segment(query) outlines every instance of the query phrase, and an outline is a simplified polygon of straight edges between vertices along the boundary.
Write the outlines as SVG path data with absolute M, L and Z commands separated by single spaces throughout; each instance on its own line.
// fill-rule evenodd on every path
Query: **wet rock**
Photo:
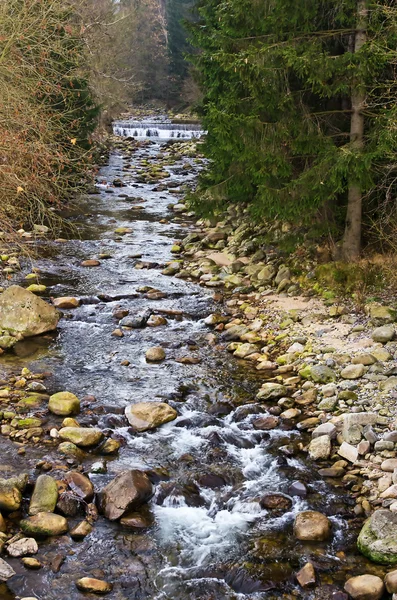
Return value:
M 83 267 L 95 267 L 100 266 L 101 262 L 95 259 L 88 259 L 83 261 L 79 264 Z
M 341 377 L 344 379 L 352 380 L 360 378 L 364 375 L 365 371 L 365 366 L 362 364 L 351 364 L 342 369 L 341 373 Z
M 70 536 L 74 539 L 79 540 L 83 539 L 92 532 L 92 528 L 93 529 L 91 524 L 84 520 L 84 521 L 78 524 L 70 530 Z
M 350 578 L 346 583 L 344 587 L 345 590 L 353 600 L 379 600 L 382 598 L 384 590 L 383 580 L 376 576 L 367 574 Z
M 101 594 L 106 594 L 111 592 L 113 588 L 112 584 L 105 581 L 94 578 L 88 577 L 84 577 L 76 581 L 76 586 L 80 591 L 93 593 L 103 595 Z
M 73 458 L 77 461 L 82 462 L 87 454 L 79 448 L 72 442 L 62 442 L 58 447 L 58 450 L 62 455 Z
M 331 533 L 330 522 L 328 518 L 320 512 L 312 511 L 305 511 L 298 514 L 295 519 L 294 526 L 294 534 L 296 538 L 302 541 L 324 541 L 328 539 Z
M 7 562 L 0 558 L 0 581 L 5 582 L 9 579 L 15 575 L 15 571 L 13 569 Z
M 106 456 L 116 454 L 119 450 L 121 446 L 121 444 L 118 440 L 111 438 L 105 441 L 98 450 L 101 454 Z
M 256 397 L 257 399 L 262 400 L 276 399 L 287 395 L 287 388 L 283 385 L 276 383 L 264 383 L 261 387 Z
M 273 494 L 267 494 L 260 499 L 260 507 L 271 510 L 276 510 L 287 511 L 291 509 L 292 505 L 292 501 L 289 497 L 282 494 Z
M 61 416 L 68 416 L 79 413 L 80 409 L 80 402 L 78 398 L 73 394 L 69 392 L 58 392 L 50 397 L 48 408 L 52 413 Z
M 92 483 L 88 477 L 77 471 L 69 471 L 66 476 L 65 479 L 69 487 L 76 496 L 87 502 L 89 502 L 93 499 L 94 495 L 94 487 Z
M 28 474 L 22 474 L 22 475 L 8 479 L 0 479 L 0 511 L 12 512 L 18 510 L 21 505 L 23 492 L 27 484 L 28 478 Z
M 81 448 L 91 447 L 96 445 L 101 442 L 104 436 L 102 432 L 98 429 L 93 428 L 73 427 L 64 427 L 59 430 L 59 435 L 61 439 L 72 443 Z
M 130 511 L 123 516 L 120 521 L 121 525 L 135 530 L 139 530 L 146 529 L 154 525 L 154 518 L 151 512 L 146 508 L 148 507 L 144 507 L 139 511 Z
M 50 476 L 42 474 L 38 477 L 35 486 L 29 507 L 29 515 L 33 515 L 44 512 L 52 513 L 55 509 L 58 499 L 58 487 L 56 481 Z
M 372 339 L 376 342 L 382 343 L 386 343 L 392 340 L 395 335 L 395 331 L 393 325 L 384 325 L 377 328 L 372 332 Z
M 23 532 L 34 537 L 45 537 L 62 535 L 68 531 L 68 524 L 65 517 L 52 513 L 46 512 L 42 512 L 21 521 L 20 526 Z
M 314 568 L 312 563 L 308 562 L 302 568 L 296 575 L 296 579 L 301 587 L 308 587 L 314 585 L 316 582 L 316 577 Z
M 38 546 L 36 540 L 33 538 L 23 538 L 19 540 L 12 543 L 7 547 L 7 551 L 9 555 L 16 558 L 38 553 Z
M 163 348 L 161 347 L 152 347 L 147 350 L 145 354 L 146 360 L 149 362 L 160 362 L 164 360 L 166 356 L 166 354 Z
M 358 537 L 357 546 L 361 553 L 375 563 L 397 565 L 397 513 L 382 509 L 374 512 L 371 516 L 365 523 Z
M 279 423 L 279 419 L 278 416 L 263 416 L 265 417 L 260 417 L 254 420 L 253 423 L 253 427 L 258 430 L 265 430 L 263 431 L 271 430 L 277 427 Z
M 6 533 L 7 529 L 7 526 L 4 517 L 3 517 L 0 512 L 0 533 Z
M 56 330 L 60 316 L 55 308 L 36 296 L 32 293 L 19 286 L 12 286 L 0 295 L 0 330 L 8 331 L 15 334 L 20 334 L 24 337 L 28 337 L 38 335 L 49 331 Z
M 31 557 L 23 557 L 21 561 L 25 568 L 35 570 L 41 569 L 42 565 L 38 559 Z
M 168 405 L 169 404 L 158 402 L 142 402 L 126 407 L 125 412 L 128 421 L 135 431 L 143 432 L 144 431 L 155 428 L 163 424 L 176 419 L 177 415 L 177 411 Z
M 330 456 L 331 452 L 331 442 L 330 437 L 326 435 L 322 435 L 322 436 L 312 439 L 310 443 L 308 451 L 309 451 L 309 455 L 312 460 L 317 460 L 326 459 Z
M 52 300 L 53 304 L 56 308 L 63 309 L 70 309 L 78 307 L 80 305 L 80 301 L 78 298 L 72 297 L 58 297 L 60 298 L 55 298 Z
M 297 481 L 292 483 L 289 487 L 288 492 L 291 496 L 306 497 L 307 495 L 307 489 L 305 485 L 301 482 Z
M 129 470 L 121 473 L 104 488 L 100 495 L 100 504 L 105 517 L 112 521 L 120 518 L 128 511 L 138 508 L 150 499 L 153 492 L 152 485 L 148 477 L 144 472 L 137 470 Z
M 59 497 L 57 504 L 57 509 L 65 516 L 70 517 L 74 517 L 82 511 L 83 507 L 81 500 L 77 498 L 70 492 L 63 492 Z
M 167 319 L 159 315 L 151 315 L 146 324 L 150 327 L 156 327 L 160 326 L 165 325 L 168 323 Z

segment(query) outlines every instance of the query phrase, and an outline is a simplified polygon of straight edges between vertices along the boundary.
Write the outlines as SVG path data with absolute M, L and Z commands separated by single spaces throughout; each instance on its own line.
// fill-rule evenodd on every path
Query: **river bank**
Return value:
M 183 203 L 186 185 L 192 185 L 203 161 L 191 141 L 168 145 L 115 139 L 108 166 L 102 168 L 97 183 L 98 194 L 85 198 L 78 210 L 67 216 L 80 235 L 68 241 L 39 238 L 34 281 L 46 299 L 75 298 L 74 307 L 63 304 L 59 333 L 24 339 L 1 357 L 3 416 L 0 446 L 4 454 L 4 479 L 29 474 L 17 511 L 5 511 L 6 540 L 19 531 L 21 518 L 26 518 L 39 472 L 57 482 L 58 494 L 55 514 L 67 518 L 69 531 L 80 525 L 78 534 L 40 538 L 36 556 L 42 567 L 30 572 L 20 559 L 3 555 L 16 573 L 2 590 L 4 597 L 81 598 L 76 581 L 91 576 L 112 585 L 108 598 L 256 598 L 343 598 L 343 588 L 348 577 L 368 573 L 383 577 L 388 569 L 369 562 L 356 551 L 355 543 L 365 515 L 389 499 L 379 495 L 392 486 L 393 472 L 383 470 L 383 462 L 397 456 L 386 437 L 395 416 L 391 391 L 378 390 L 380 383 L 393 384 L 394 342 L 373 342 L 372 329 L 393 317 L 356 314 L 347 306 L 326 307 L 320 300 L 298 295 L 299 287 L 277 257 L 265 249 L 260 257 L 246 247 L 254 238 L 239 214 L 229 214 L 229 221 L 209 230 L 193 220 Z M 123 473 L 131 469 L 141 472 L 148 490 L 138 514 L 111 521 L 102 502 L 94 501 Z M 77 426 L 102 433 L 90 449 L 66 447 L 63 429 Z M 55 393 L 68 391 L 81 401 L 69 417 L 48 410 Z M 73 493 L 84 483 L 90 492 L 72 516 L 58 498 Z M 132 407 L 149 401 L 165 405 L 146 431 L 138 422 L 149 418 L 147 405 L 138 413 Z M 299 515 L 309 510 L 312 526 L 320 526 L 312 540 L 299 531 Z M 14 266 L 11 282 L 28 284 L 28 265 L 21 259 L 22 272 Z M 346 453 L 361 444 L 358 463 L 340 454 L 344 442 Z M 351 362 L 362 374 L 354 379 L 341 375 Z M 375 415 L 370 423 L 357 422 L 357 414 Z M 369 430 L 377 439 L 366 440 Z M 256 273 L 248 282 L 249 269 Z

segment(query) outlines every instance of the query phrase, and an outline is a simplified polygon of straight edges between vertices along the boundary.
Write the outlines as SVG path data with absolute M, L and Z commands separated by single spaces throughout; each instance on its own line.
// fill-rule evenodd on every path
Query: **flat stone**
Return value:
M 397 497 L 397 485 L 394 484 L 389 487 L 380 494 L 380 498 L 384 499 L 393 498 L 391 499 L 396 499 Z
M 143 402 L 131 405 L 126 407 L 125 412 L 128 421 L 135 431 L 141 432 L 155 428 L 161 425 L 176 419 L 177 415 L 177 411 L 165 403 L 159 402 Z
M 323 477 L 336 478 L 342 477 L 345 473 L 344 469 L 340 467 L 331 467 L 327 468 L 319 469 L 318 474 Z
M 16 574 L 14 570 L 7 562 L 0 558 L 0 581 L 5 582 Z
M 88 259 L 83 261 L 79 264 L 83 267 L 95 267 L 100 266 L 101 262 L 95 259 Z
M 64 427 L 59 430 L 59 436 L 62 440 L 70 442 L 81 448 L 91 447 L 96 445 L 101 442 L 104 437 L 103 433 L 98 429 L 93 428 L 73 427 Z
M 37 479 L 29 506 L 29 515 L 33 515 L 44 512 L 48 512 L 50 513 L 54 512 L 58 499 L 58 487 L 56 481 L 50 476 L 42 474 Z
M 347 460 L 352 463 L 356 462 L 358 458 L 358 451 L 356 447 L 351 445 L 346 442 L 343 442 L 338 451 L 338 454 Z
M 33 538 L 23 538 L 15 542 L 14 542 L 7 547 L 7 551 L 9 555 L 15 558 L 22 557 L 33 554 L 36 554 L 38 551 L 38 546 L 36 540 Z
M 294 534 L 296 538 L 302 541 L 324 541 L 329 538 L 331 531 L 329 519 L 321 513 L 316 511 L 304 511 L 297 514 L 294 524 Z
M 19 286 L 13 285 L 0 295 L 0 330 L 21 334 L 24 338 L 37 335 L 56 329 L 60 316 L 54 307 L 32 293 Z
M 384 591 L 384 585 L 382 579 L 376 576 L 367 574 L 350 578 L 346 583 L 344 587 L 345 590 L 353 600 L 379 600 L 382 598 Z
M 302 568 L 296 575 L 296 579 L 301 587 L 308 587 L 314 585 L 316 582 L 316 577 L 314 568 L 312 563 L 308 562 Z
M 48 408 L 52 413 L 61 416 L 68 416 L 79 413 L 80 409 L 80 402 L 78 398 L 73 394 L 69 392 L 58 392 L 50 397 Z
M 328 422 L 320 425 L 315 428 L 312 433 L 312 438 L 314 439 L 318 437 L 326 435 L 327 436 L 331 439 L 337 438 L 336 437 L 337 431 L 335 425 L 332 423 Z
M 282 398 L 280 397 L 286 396 L 287 392 L 287 388 L 283 385 L 276 383 L 264 383 L 256 396 L 257 399 L 264 400 Z
M 68 524 L 66 518 L 59 515 L 47 512 L 42 512 L 21 521 L 20 526 L 23 532 L 34 537 L 42 537 L 62 535 L 68 531 Z
M 76 581 L 76 586 L 80 591 L 93 593 L 103 595 L 101 594 L 106 594 L 111 592 L 113 588 L 112 584 L 105 581 L 94 578 L 88 577 L 84 577 Z

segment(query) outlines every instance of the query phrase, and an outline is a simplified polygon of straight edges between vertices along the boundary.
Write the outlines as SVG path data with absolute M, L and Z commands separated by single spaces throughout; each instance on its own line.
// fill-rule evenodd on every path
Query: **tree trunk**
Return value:
M 361 246 L 362 199 L 362 191 L 360 185 L 352 179 L 349 184 L 348 195 L 348 201 L 345 228 L 342 244 L 342 257 L 347 261 L 357 260 L 360 256 Z M 364 146 L 364 117 L 362 111 L 365 105 L 366 94 L 364 86 L 358 80 L 354 85 L 351 96 L 352 112 L 350 134 L 351 145 L 354 150 L 361 150 Z M 368 0 L 359 0 L 357 6 L 357 27 L 354 44 L 354 51 L 358 52 L 367 40 L 368 6 Z

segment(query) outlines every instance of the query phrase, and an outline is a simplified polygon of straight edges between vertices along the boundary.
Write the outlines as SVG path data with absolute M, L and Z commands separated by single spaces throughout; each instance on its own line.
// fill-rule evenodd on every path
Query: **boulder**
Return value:
M 315 365 L 310 368 L 310 378 L 315 382 L 324 384 L 334 382 L 336 379 L 336 375 L 334 371 L 330 367 L 323 365 Z
M 312 438 L 314 439 L 323 436 L 327 436 L 331 439 L 335 438 L 337 434 L 337 431 L 335 425 L 329 422 L 325 423 L 323 423 L 319 425 L 313 430 L 312 434 Z
M 28 474 L 22 474 L 22 475 L 8 479 L 0 479 L 0 510 L 11 512 L 18 510 L 21 505 L 23 492 L 27 484 L 28 478 Z
M 362 575 L 350 578 L 346 583 L 344 587 L 345 590 L 353 600 L 379 600 L 382 598 L 384 590 L 383 580 L 376 576 L 368 574 Z
M 106 486 L 102 491 L 100 495 L 100 503 L 103 514 L 110 520 L 115 520 L 120 518 L 128 511 L 138 508 L 151 498 L 153 491 L 152 485 L 148 477 L 144 472 L 137 470 L 129 470 L 121 473 Z
M 52 513 L 55 509 L 58 499 L 58 487 L 56 481 L 50 476 L 43 474 L 38 477 L 34 489 L 29 507 L 29 515 L 33 515 L 44 512 Z
M 155 428 L 163 424 L 176 419 L 177 415 L 177 411 L 168 405 L 168 404 L 160 402 L 143 402 L 127 406 L 125 410 L 125 414 L 130 424 L 135 431 L 141 432 Z
M 271 430 L 277 427 L 279 422 L 279 417 L 270 415 L 271 416 L 265 416 L 256 418 L 253 422 L 253 427 L 258 430 Z
M 59 430 L 59 436 L 62 440 L 70 442 L 81 448 L 91 447 L 96 445 L 102 441 L 105 435 L 98 429 L 93 428 L 73 427 L 64 427 Z
M 276 399 L 287 395 L 287 389 L 284 385 L 276 383 L 264 383 L 256 396 L 257 399 L 263 400 Z
M 5 561 L 1 558 L 0 559 L 0 581 L 5 582 L 9 579 L 15 575 L 15 572 L 11 566 Z
M 384 325 L 375 329 L 372 333 L 372 338 L 375 342 L 382 343 L 386 343 L 390 341 L 394 338 L 395 334 L 395 330 L 393 325 Z M 1 327 L 1 321 L 0 324 Z
M 22 530 L 25 534 L 40 538 L 43 537 L 62 535 L 68 531 L 68 524 L 66 518 L 57 514 L 46 512 L 42 512 L 21 521 L 20 526 Z
M 73 394 L 69 392 L 58 392 L 50 397 L 48 408 L 52 413 L 61 416 L 68 416 L 79 413 L 80 409 L 80 402 L 78 398 Z
M 302 541 L 324 541 L 328 539 L 331 533 L 330 520 L 320 512 L 308 510 L 297 514 L 294 524 L 294 534 L 296 538 Z
M 113 588 L 112 584 L 105 581 L 94 578 L 88 577 L 84 577 L 77 580 L 76 583 L 76 587 L 81 591 L 85 592 L 89 592 L 102 595 L 111 592 Z
M 7 551 L 9 555 L 16 558 L 38 553 L 38 546 L 36 540 L 33 538 L 22 538 L 12 543 L 7 547 Z
M 28 337 L 38 335 L 56 329 L 60 316 L 55 308 L 34 294 L 19 286 L 13 285 L 0 295 L 0 330 L 8 331 L 15 334 L 20 334 L 24 337 Z
M 358 537 L 357 546 L 361 553 L 375 563 L 392 565 L 397 564 L 397 514 L 388 510 L 381 509 L 374 512 L 371 516 L 364 524 Z
M 378 417 L 376 413 L 366 412 L 360 412 L 356 413 L 347 413 L 343 415 L 343 423 L 342 436 L 344 441 L 350 444 L 358 444 L 361 440 L 364 426 L 376 424 Z
M 322 435 L 322 436 L 312 439 L 310 443 L 308 451 L 309 451 L 309 455 L 312 460 L 317 460 L 326 459 L 330 456 L 331 452 L 331 441 L 329 435 Z
M 351 364 L 343 368 L 341 372 L 341 377 L 344 379 L 352 380 L 360 378 L 364 375 L 365 371 L 365 366 L 362 364 Z

